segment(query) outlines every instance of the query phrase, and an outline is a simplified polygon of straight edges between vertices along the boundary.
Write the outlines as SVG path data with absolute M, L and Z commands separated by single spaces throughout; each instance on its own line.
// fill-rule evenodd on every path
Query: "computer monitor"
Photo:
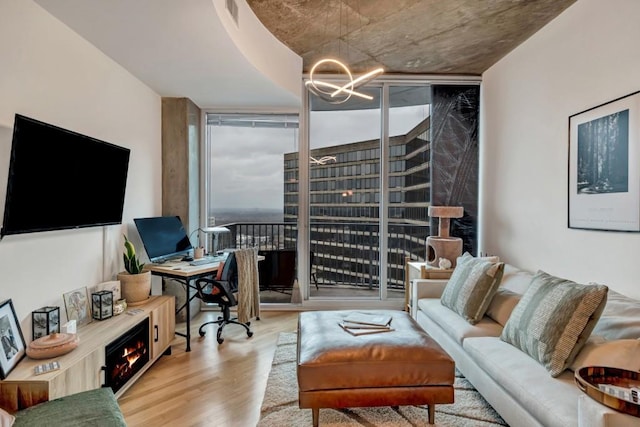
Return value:
M 135 218 L 134 221 L 150 261 L 154 263 L 161 263 L 169 259 L 181 256 L 188 255 L 193 249 L 188 236 L 180 219 L 178 216 L 163 216 L 161 217 Z

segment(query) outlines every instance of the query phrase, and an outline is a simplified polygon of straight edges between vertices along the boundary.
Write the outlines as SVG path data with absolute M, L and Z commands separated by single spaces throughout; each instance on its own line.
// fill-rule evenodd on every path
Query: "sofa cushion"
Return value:
M 636 339 L 640 338 L 640 301 L 610 290 L 607 297 L 607 301 L 604 310 L 593 331 L 594 335 L 601 336 L 607 340 L 624 339 Z
M 511 313 L 529 286 L 533 277 L 533 273 L 520 269 L 509 264 L 505 264 L 503 273 L 500 285 L 486 311 L 486 315 L 504 327 L 509 318 Z
M 501 334 L 501 339 L 515 346 L 542 364 L 554 378 L 569 366 L 589 336 L 605 305 L 608 288 L 603 285 L 584 285 L 550 275 L 542 271 L 538 271 L 532 280 L 531 284 L 514 309 Z
M 640 371 L 640 340 L 634 339 L 624 339 L 608 341 L 603 339 L 602 337 L 592 336 L 587 341 L 570 366 L 569 369 L 575 372 L 580 368 L 586 366 L 605 366 L 619 368 L 637 372 Z
M 464 349 L 482 371 L 488 374 L 499 386 L 500 391 L 493 394 L 493 398 L 500 399 L 500 393 L 507 394 L 527 408 L 528 412 L 538 421 L 535 425 L 550 427 L 556 427 L 577 426 L 576 420 L 577 412 L 577 397 L 583 393 L 575 384 L 572 372 L 566 371 L 555 378 L 551 377 L 542 365 L 518 349 L 498 338 L 490 337 L 472 337 L 464 340 L 463 345 Z M 523 422 L 519 424 L 511 423 L 514 427 L 518 425 L 533 425 Z
M 501 325 L 504 326 L 508 320 L 513 310 L 523 295 L 511 291 L 507 289 L 498 288 L 487 310 L 486 315 Z
M 499 337 L 502 331 L 502 326 L 495 322 L 485 316 L 482 320 L 474 325 L 470 324 L 458 314 L 441 304 L 439 299 L 420 299 L 418 302 L 418 309 L 425 315 L 440 327 L 454 340 L 461 346 L 464 339 L 469 337 L 488 336 Z
M 500 285 L 500 289 L 506 289 L 521 295 L 525 293 L 529 286 L 534 275 L 534 273 L 521 269 L 509 264 L 505 264 L 504 270 Z
M 445 288 L 441 298 L 441 303 L 459 314 L 471 324 L 476 324 L 482 319 L 500 283 L 504 266 L 504 263 L 475 258 L 468 252 L 457 258 L 456 266 Z

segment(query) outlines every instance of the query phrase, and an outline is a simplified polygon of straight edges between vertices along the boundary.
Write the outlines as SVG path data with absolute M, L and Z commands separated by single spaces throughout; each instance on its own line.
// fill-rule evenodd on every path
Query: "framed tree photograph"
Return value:
M 0 351 L 0 379 L 5 379 L 10 372 L 26 354 L 26 346 L 15 310 L 11 299 L 0 303 L 0 339 L 2 343 L 2 351 Z
M 573 115 L 569 117 L 568 216 L 568 228 L 636 232 L 640 231 L 640 104 L 640 91 L 639 91 Z
M 83 287 L 64 294 L 63 295 L 67 317 L 67 320 L 76 320 L 76 325 L 79 326 L 89 323 L 92 321 L 90 300 L 88 294 L 87 287 Z

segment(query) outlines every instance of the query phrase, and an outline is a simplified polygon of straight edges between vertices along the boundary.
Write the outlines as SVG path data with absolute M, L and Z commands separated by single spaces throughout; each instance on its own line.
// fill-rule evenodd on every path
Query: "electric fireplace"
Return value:
M 111 387 L 114 393 L 124 386 L 128 380 L 132 378 L 145 364 L 149 362 L 149 319 L 147 318 L 105 347 L 105 387 Z

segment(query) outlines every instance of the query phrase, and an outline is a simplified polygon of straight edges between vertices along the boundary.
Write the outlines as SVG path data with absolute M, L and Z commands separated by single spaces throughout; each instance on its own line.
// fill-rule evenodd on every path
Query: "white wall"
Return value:
M 214 3 L 218 16 L 228 35 L 239 52 L 263 75 L 286 92 L 292 94 L 298 102 L 294 103 L 298 105 L 302 95 L 302 89 L 301 78 L 303 61 L 301 57 L 295 53 L 279 40 L 264 26 L 251 9 L 245 0 L 235 1 L 238 8 L 238 23 L 236 24 L 227 9 L 225 0 L 215 0 Z M 282 107 L 275 104 L 268 108 Z
M 541 269 L 553 274 L 583 283 L 594 281 L 609 285 L 613 289 L 633 297 L 640 297 L 640 233 L 613 232 L 569 229 L 567 223 L 568 116 L 640 90 L 640 56 L 637 42 L 640 38 L 640 2 L 636 0 L 580 0 L 486 72 L 483 76 L 481 108 L 481 251 L 501 256 L 507 262 L 532 271 Z
M 0 300 L 12 299 L 27 342 L 31 340 L 31 311 L 46 305 L 60 305 L 62 321 L 66 321 L 62 293 L 115 278 L 115 274 L 122 269 L 122 232 L 138 237 L 132 221 L 134 217 L 160 215 L 161 208 L 161 98 L 114 62 L 30 0 L 0 0 L 0 219 L 3 213 L 14 114 L 21 114 L 132 149 L 131 153 L 124 211 L 123 225 L 7 236 L 0 243 Z M 42 216 L 55 207 L 42 205 Z M 38 175 L 34 170 L 34 179 L 47 179 Z

